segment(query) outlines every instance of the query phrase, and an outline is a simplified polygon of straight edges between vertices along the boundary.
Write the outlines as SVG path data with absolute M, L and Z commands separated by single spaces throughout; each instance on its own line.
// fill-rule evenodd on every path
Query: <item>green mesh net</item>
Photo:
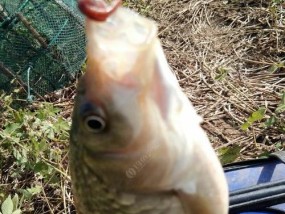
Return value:
M 40 96 L 63 87 L 68 84 L 73 80 L 75 75 L 80 69 L 85 59 L 85 44 L 86 42 L 84 28 L 84 19 L 78 10 L 76 0 L 0 0 L 0 90 L 10 91 L 14 89 L 15 85 L 21 86 L 26 94 Z

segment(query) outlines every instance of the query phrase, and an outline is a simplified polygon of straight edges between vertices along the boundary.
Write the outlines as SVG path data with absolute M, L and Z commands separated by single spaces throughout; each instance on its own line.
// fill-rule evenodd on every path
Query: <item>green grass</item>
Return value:
M 67 152 L 67 146 L 69 134 L 70 121 L 62 117 L 60 113 L 62 110 L 54 106 L 50 103 L 35 103 L 30 107 L 16 109 L 12 107 L 14 103 L 12 96 L 2 93 L 0 96 L 0 119 L 1 123 L 0 128 L 0 166 L 2 170 L 0 186 L 0 205 L 2 202 L 1 214 L 10 214 L 18 210 L 16 213 L 25 212 L 29 212 L 33 213 L 35 209 L 34 199 L 38 197 L 42 197 L 46 190 L 50 191 L 61 187 L 61 180 L 69 177 L 66 172 L 67 162 L 65 159 Z M 11 209 L 11 194 L 14 201 L 19 197 L 18 203 L 13 202 L 13 209 Z

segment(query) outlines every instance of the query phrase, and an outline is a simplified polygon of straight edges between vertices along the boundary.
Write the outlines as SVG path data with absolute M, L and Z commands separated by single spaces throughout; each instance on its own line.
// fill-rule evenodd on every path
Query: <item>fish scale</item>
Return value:
M 75 196 L 75 203 L 79 214 L 111 213 L 122 214 L 165 214 L 170 213 L 182 214 L 184 213 L 180 202 L 175 195 L 162 193 L 160 194 L 153 194 L 149 195 L 145 194 L 119 193 L 115 190 L 109 187 L 90 170 L 84 163 L 82 156 L 84 152 L 80 152 L 79 148 L 70 150 L 70 161 L 73 166 L 71 169 L 71 173 L 73 178 L 72 182 Z M 80 204 L 76 202 L 80 200 Z M 77 154 L 72 154 L 74 152 Z M 100 197 L 96 196 L 100 195 Z

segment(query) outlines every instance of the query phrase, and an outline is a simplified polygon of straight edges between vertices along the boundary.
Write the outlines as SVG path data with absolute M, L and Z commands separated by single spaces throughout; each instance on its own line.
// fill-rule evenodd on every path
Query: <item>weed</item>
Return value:
M 253 112 L 250 116 L 251 117 L 248 117 L 246 122 L 243 125 L 242 123 L 241 129 L 243 130 L 247 130 L 251 125 L 252 127 L 253 123 L 261 120 L 264 119 L 265 114 L 266 110 L 266 108 L 264 107 L 260 107 L 258 110 Z
M 285 92 L 283 92 L 280 103 L 279 104 L 275 109 L 275 110 L 271 116 L 264 122 L 264 126 L 267 128 L 271 127 L 275 126 L 274 127 L 283 132 L 285 131 L 285 122 L 284 118 L 285 106 Z
M 61 109 L 55 107 L 50 103 L 37 103 L 33 108 L 19 109 L 13 108 L 13 99 L 11 95 L 1 94 L 0 97 L 1 103 L 0 118 L 1 122 L 0 129 L 0 165 L 2 169 L 7 169 L 2 172 L 1 180 L 6 182 L 4 190 L 0 199 L 0 204 L 2 200 L 2 214 L 12 214 L 20 213 L 19 209 L 25 202 L 25 207 L 32 202 L 33 197 L 40 194 L 44 186 L 51 186 L 59 188 L 61 177 L 68 177 L 65 172 L 66 164 L 62 165 L 63 158 L 66 154 L 67 141 L 68 141 L 70 122 L 63 118 L 60 114 Z M 21 195 L 21 204 L 16 206 L 11 205 L 12 198 L 7 193 L 15 192 Z M 29 180 L 29 187 L 25 185 L 25 180 Z M 19 196 L 15 194 L 14 198 Z M 20 185 L 22 181 L 24 185 Z M 35 182 L 30 182 L 32 179 Z
M 22 210 L 18 209 L 19 203 L 19 198 L 17 194 L 15 194 L 15 195 L 12 199 L 10 195 L 6 198 L 2 204 L 1 209 L 1 210 L 0 214 L 20 214 Z

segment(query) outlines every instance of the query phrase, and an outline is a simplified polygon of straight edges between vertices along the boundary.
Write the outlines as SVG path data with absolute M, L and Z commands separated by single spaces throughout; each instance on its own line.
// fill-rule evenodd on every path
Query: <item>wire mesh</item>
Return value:
M 75 75 L 79 70 L 85 59 L 85 44 L 86 42 L 84 30 L 84 19 L 78 10 L 76 0 L 0 0 L 0 89 L 7 91 L 13 90 L 14 84 L 19 84 L 26 92 L 28 89 L 28 85 L 31 87 L 33 95 L 41 96 L 45 94 L 63 87 L 71 82 Z M 29 78 L 29 83 L 26 82 Z M 28 76 L 28 69 L 30 71 Z

